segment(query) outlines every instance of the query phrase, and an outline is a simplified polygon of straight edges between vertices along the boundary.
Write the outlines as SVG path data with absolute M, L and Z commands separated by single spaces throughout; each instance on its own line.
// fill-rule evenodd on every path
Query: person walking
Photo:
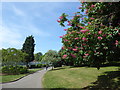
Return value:
M 47 71 L 48 66 L 46 63 L 46 69 Z

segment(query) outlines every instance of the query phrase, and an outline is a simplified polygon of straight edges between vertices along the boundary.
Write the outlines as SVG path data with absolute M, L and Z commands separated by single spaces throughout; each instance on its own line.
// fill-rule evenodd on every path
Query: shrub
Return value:
M 14 65 L 9 65 L 7 66 L 3 66 L 2 69 L 2 73 L 9 74 L 23 74 L 28 72 L 28 71 L 27 67 L 25 67 L 18 65 L 12 66 Z
M 41 68 L 42 66 L 42 64 L 37 64 L 37 68 Z

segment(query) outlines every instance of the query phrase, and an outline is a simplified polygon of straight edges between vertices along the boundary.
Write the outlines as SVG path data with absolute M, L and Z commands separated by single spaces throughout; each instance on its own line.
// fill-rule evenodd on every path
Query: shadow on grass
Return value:
M 100 90 L 107 90 L 105 89 L 110 90 L 120 90 L 120 71 L 111 71 L 103 73 L 106 75 L 102 75 L 98 76 L 98 77 L 97 81 L 96 81 L 92 83 L 93 85 L 82 88 L 82 89 L 87 90 L 91 90 L 95 89 Z

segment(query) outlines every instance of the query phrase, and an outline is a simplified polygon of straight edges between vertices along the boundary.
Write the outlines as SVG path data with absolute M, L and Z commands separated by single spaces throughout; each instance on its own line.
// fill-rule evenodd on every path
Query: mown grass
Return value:
M 40 70 L 42 70 L 42 68 L 33 68 L 35 69 L 30 69 L 29 68 L 28 73 L 24 74 L 14 75 L 0 75 L 0 83 L 11 82 L 9 81 L 14 81 L 23 77 L 32 73 L 34 73 Z
M 11 82 L 9 81 L 14 81 L 21 78 L 22 77 L 26 76 L 28 74 L 20 74 L 18 75 L 1 75 L 0 78 L 0 80 L 1 78 L 0 83 Z
M 66 68 L 56 68 L 53 70 L 47 72 L 43 78 L 43 84 L 44 88 L 82 88 L 86 87 L 87 89 L 87 86 L 94 86 L 96 85 L 92 83 L 95 82 L 98 80 L 98 76 L 107 75 L 105 72 L 110 72 L 115 71 L 119 68 L 117 67 L 103 67 L 99 70 L 98 70 L 95 68 L 82 67 L 70 68 L 66 67 L 68 68 L 64 67 Z M 115 79 L 115 81 L 117 77 L 118 80 L 119 76 L 118 78 L 119 74 L 118 76 L 114 78 L 112 78 L 112 80 Z M 104 83 L 104 82 L 105 81 L 101 82 Z M 120 72 L 119 73 L 120 75 Z

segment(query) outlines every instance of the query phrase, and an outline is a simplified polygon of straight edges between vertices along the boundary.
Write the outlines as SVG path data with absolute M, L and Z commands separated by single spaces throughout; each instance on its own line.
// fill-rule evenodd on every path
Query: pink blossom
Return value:
M 79 47 L 75 46 L 76 49 Z
M 82 45 L 84 46 L 87 45 L 83 43 Z
M 82 40 L 86 41 L 88 40 L 84 37 L 83 36 Z
M 84 30 L 81 30 L 82 33 L 85 33 L 89 31 L 88 29 Z
M 78 9 L 81 9 L 83 7 L 78 7 Z
M 72 21 L 68 21 L 69 25 L 71 22 Z
M 117 34 L 120 36 L 120 33 Z
M 61 48 L 64 49 L 64 47 Z
M 57 20 L 58 23 L 60 23 L 60 20 Z
M 90 54 L 86 53 L 85 56 L 88 56 Z
M 116 39 L 115 45 L 118 45 L 119 43 Z
M 89 13 L 88 12 L 88 9 L 86 9 L 85 14 Z
M 69 26 L 71 26 L 71 24 L 66 24 Z
M 80 38 L 78 38 L 78 37 L 74 39 L 76 40 Z
M 85 27 L 81 26 L 79 26 L 80 28 L 85 29 Z
M 108 34 L 111 35 L 113 34 Z
M 70 40 L 65 39 L 64 41 L 66 41 L 66 42 Z
M 71 47 L 68 47 L 68 49 L 71 49 Z
M 88 22 L 88 24 L 91 24 L 91 22 Z
M 77 49 L 72 49 L 73 51 L 77 51 Z
M 68 55 L 63 55 L 62 59 L 63 58 L 64 60 L 67 56 Z
M 94 8 L 96 6 L 92 4 L 91 7 Z
M 103 37 L 98 37 L 99 40 L 103 39 L 101 38 Z
M 59 19 L 63 19 L 63 16 L 60 16 Z
M 91 33 L 88 33 L 89 36 Z
M 71 34 L 73 33 L 69 32 L 67 33 Z
M 103 31 L 99 31 L 98 34 L 101 34 L 102 32 Z
M 93 20 L 96 19 L 92 17 L 89 19 Z
M 105 35 L 101 35 L 104 37 L 106 37 L 106 34 L 103 34 Z
M 70 55 L 74 58 L 76 58 L 76 56 L 72 54 Z
M 64 29 L 64 31 L 67 31 L 69 29 Z
M 63 38 L 63 36 L 58 36 L 61 38 Z

